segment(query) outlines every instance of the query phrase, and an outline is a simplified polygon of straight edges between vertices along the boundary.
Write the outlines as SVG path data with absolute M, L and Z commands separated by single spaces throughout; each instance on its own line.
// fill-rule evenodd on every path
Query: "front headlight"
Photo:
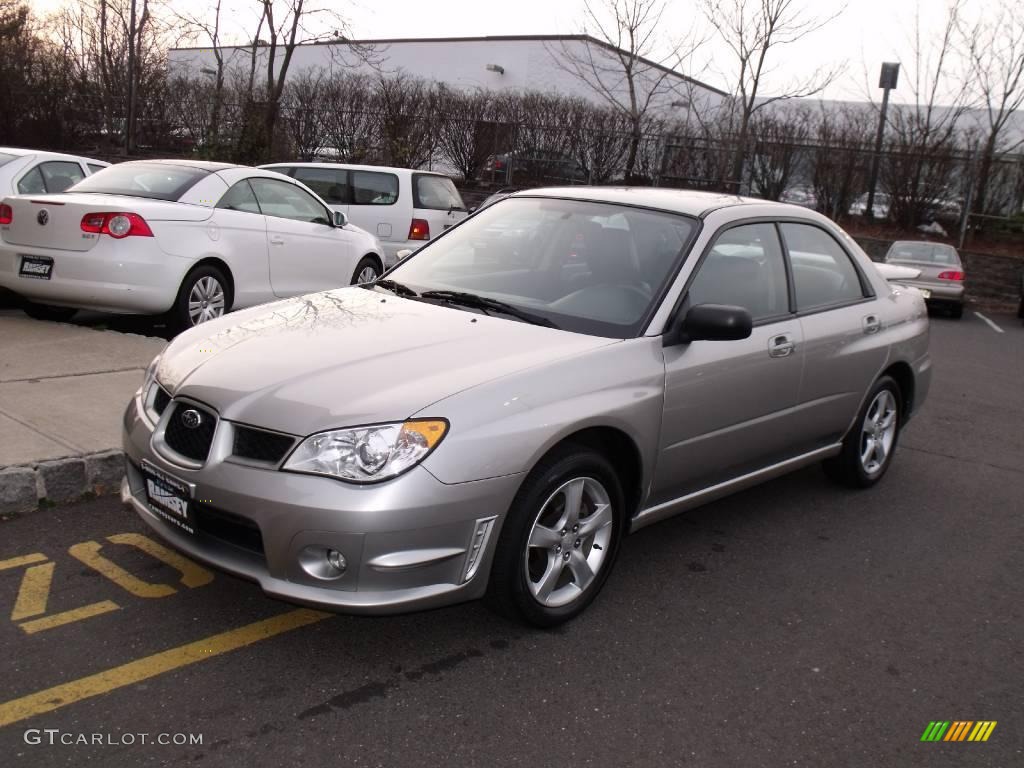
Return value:
M 396 423 L 335 430 L 316 434 L 306 438 L 285 462 L 283 470 L 326 475 L 357 483 L 377 482 L 397 476 L 422 461 L 444 437 L 448 427 L 447 420 L 423 419 Z

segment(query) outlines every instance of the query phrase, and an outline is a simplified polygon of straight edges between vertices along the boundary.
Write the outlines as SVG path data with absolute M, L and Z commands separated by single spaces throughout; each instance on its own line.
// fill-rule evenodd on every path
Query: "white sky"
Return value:
M 941 29 L 947 0 L 849 0 L 843 15 L 801 43 L 778 50 L 773 77 L 765 83 L 769 94 L 790 80 L 817 68 L 843 65 L 842 74 L 824 94 L 826 98 L 862 100 L 869 94 L 878 99 L 877 82 L 879 64 L 883 61 L 910 60 L 915 9 L 919 9 L 925 36 L 935 36 Z M 575 33 L 581 31 L 583 0 L 446 0 L 327 0 L 326 5 L 340 11 L 350 22 L 352 36 L 358 39 L 396 37 L 429 37 Z M 699 16 L 694 0 L 671 0 L 663 25 L 666 39 L 686 29 Z M 730 85 L 713 61 L 729 61 L 720 45 L 706 49 L 713 63 L 708 71 L 691 70 L 685 73 L 729 91 Z M 844 5 L 841 0 L 805 0 L 807 9 L 816 14 L 829 14 Z M 193 9 L 211 8 L 209 0 L 164 0 L 176 8 Z M 29 0 L 29 4 L 41 12 L 49 11 L 70 0 Z M 255 0 L 224 0 L 239 10 L 258 7 Z M 968 0 L 972 12 L 983 12 L 988 0 Z M 894 102 L 911 98 L 904 87 L 894 93 Z M 240 29 L 233 43 L 245 41 L 244 29 Z M 244 19 L 245 13 L 235 13 L 235 19 Z

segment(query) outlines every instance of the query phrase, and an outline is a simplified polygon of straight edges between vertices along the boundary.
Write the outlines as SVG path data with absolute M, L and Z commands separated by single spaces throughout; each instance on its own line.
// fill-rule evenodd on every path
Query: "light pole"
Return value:
M 879 87 L 883 89 L 883 96 L 869 180 L 868 194 L 865 211 L 866 218 L 871 221 L 874 217 L 874 202 L 887 112 L 890 92 L 897 85 L 900 65 L 898 62 L 888 62 L 882 64 L 879 83 Z

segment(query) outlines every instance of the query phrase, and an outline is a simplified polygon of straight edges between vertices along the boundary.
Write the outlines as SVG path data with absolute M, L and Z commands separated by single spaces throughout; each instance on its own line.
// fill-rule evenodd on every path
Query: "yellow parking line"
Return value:
M 298 609 L 165 651 L 101 672 L 0 704 L 0 727 L 4 726 L 136 683 L 185 666 L 321 621 L 333 614 L 305 609 Z
M 47 604 L 56 564 L 52 562 L 30 566 L 25 572 L 11 616 L 11 621 L 17 621 L 46 613 Z
M 4 560 L 0 560 L 0 570 L 10 569 L 41 562 L 46 561 L 47 557 L 39 552 L 27 555 Z
M 109 600 L 104 600 L 99 602 L 30 621 L 26 621 L 18 625 L 26 634 L 31 634 L 118 610 L 121 606 Z

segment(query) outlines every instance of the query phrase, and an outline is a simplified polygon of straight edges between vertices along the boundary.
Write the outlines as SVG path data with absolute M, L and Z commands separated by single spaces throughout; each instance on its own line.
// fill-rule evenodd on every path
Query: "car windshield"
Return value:
M 903 261 L 926 262 L 947 265 L 955 265 L 959 263 L 956 252 L 952 247 L 940 244 L 921 242 L 897 242 L 892 245 L 886 257 L 886 261 Z
M 7 153 L 0 152 L 0 166 L 4 165 L 15 159 L 18 156 Z
M 612 338 L 629 338 L 639 334 L 676 269 L 696 228 L 696 221 L 686 216 L 604 203 L 547 198 L 513 197 L 502 200 L 477 213 L 443 237 L 419 250 L 388 275 L 393 281 L 417 291 L 453 291 L 502 302 L 565 330 Z
M 120 164 L 105 168 L 87 177 L 72 187 L 70 191 L 77 192 L 121 195 L 171 201 L 178 201 L 183 194 L 200 180 L 208 175 L 209 171 L 198 168 L 160 163 L 137 162 Z

